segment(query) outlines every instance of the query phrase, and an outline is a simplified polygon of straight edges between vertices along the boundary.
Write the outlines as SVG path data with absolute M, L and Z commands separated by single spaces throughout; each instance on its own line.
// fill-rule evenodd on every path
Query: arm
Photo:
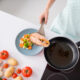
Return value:
M 40 22 L 41 24 L 44 17 L 45 19 L 45 23 L 46 25 L 48 20 L 48 16 L 49 10 L 50 8 L 55 1 L 56 0 L 48 0 L 48 1 L 45 8 L 43 12 L 40 16 Z
M 50 8 L 55 1 L 56 0 L 48 0 L 47 5 L 46 3 L 46 8 L 45 9 L 49 11 Z

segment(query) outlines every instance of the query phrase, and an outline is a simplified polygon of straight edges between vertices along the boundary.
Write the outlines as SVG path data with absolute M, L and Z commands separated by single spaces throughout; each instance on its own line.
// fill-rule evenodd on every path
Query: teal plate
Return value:
M 20 53 L 25 55 L 28 56 L 33 56 L 39 54 L 41 50 L 42 52 L 43 48 L 43 47 L 35 45 L 32 46 L 32 50 L 24 49 L 19 47 L 20 39 L 24 34 L 30 34 L 38 31 L 36 29 L 28 28 L 30 29 L 26 29 L 22 31 L 17 35 L 15 43 L 17 49 Z

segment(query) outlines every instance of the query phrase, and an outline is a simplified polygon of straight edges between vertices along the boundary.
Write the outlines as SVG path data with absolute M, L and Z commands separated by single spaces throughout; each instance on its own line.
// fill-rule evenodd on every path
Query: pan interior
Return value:
M 76 58 L 73 60 L 74 57 L 72 56 L 76 54 L 74 54 L 75 52 L 74 46 L 76 48 L 73 43 L 68 40 L 69 39 L 60 38 L 56 38 L 50 41 L 51 43 L 51 44 L 46 50 L 46 57 L 49 63 L 53 66 L 57 68 L 59 68 L 64 69 L 72 66 L 72 64 L 76 59 Z

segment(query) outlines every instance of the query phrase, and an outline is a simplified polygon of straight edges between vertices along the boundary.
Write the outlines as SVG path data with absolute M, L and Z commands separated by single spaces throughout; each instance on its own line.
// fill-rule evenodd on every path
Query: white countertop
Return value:
M 25 56 L 23 55 L 19 52 L 17 50 L 15 46 L 15 39 L 18 33 L 24 29 L 27 28 L 34 28 L 38 29 L 40 27 L 38 26 L 37 26 L 27 21 L 25 21 L 21 19 L 7 13 L 0 11 L 0 51 L 4 49 L 9 51 L 10 56 L 11 56 L 17 59 L 19 63 L 19 66 L 18 67 L 24 68 L 22 67 L 28 66 L 32 67 L 33 71 L 33 75 L 29 78 L 28 79 L 26 78 L 23 80 L 41 80 L 42 75 L 45 69 L 47 63 L 44 57 L 43 52 L 43 51 L 39 54 L 35 56 Z M 54 33 L 46 29 L 45 28 L 46 36 L 48 39 L 49 39 L 56 36 L 58 35 Z M 12 80 L 11 78 L 10 80 Z

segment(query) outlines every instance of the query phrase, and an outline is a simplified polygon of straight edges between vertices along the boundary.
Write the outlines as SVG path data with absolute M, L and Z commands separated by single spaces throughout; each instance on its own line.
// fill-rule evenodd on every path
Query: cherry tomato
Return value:
M 7 51 L 5 50 L 4 50 L 0 52 L 0 59 L 4 59 L 3 60 L 7 59 L 9 55 Z
M 8 80 L 5 78 L 1 79 L 4 80 Z
M 9 66 L 6 62 L 3 66 L 3 68 L 8 68 Z
M 17 74 L 20 74 L 21 73 L 21 69 L 18 68 L 16 71 Z
M 15 78 L 17 77 L 17 74 L 15 73 L 13 73 L 12 77 Z
M 30 77 L 32 74 L 32 69 L 30 67 L 26 67 L 22 69 L 22 75 L 25 77 Z

